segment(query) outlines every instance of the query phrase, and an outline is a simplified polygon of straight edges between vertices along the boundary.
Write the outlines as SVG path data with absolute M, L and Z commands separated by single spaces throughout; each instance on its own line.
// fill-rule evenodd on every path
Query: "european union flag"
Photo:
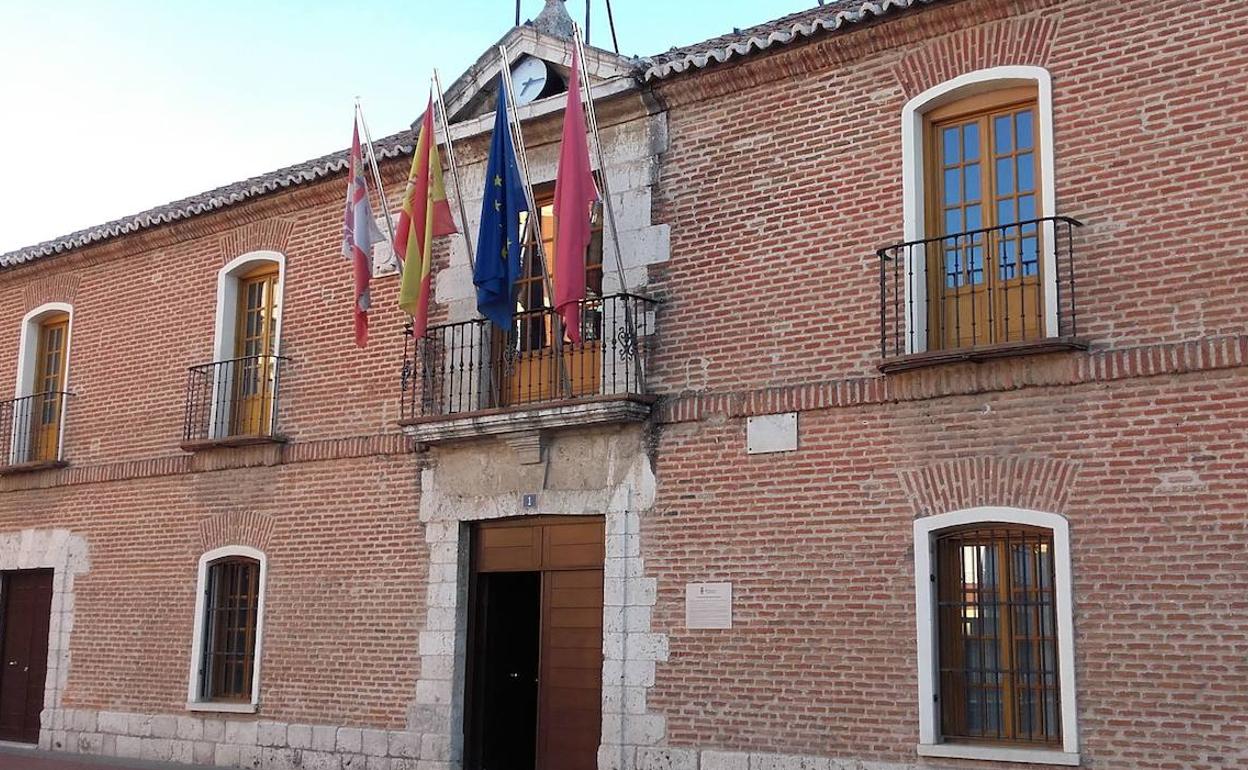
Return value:
M 487 168 L 474 273 L 474 283 L 477 289 L 478 309 L 484 316 L 503 329 L 510 329 L 515 307 L 515 287 L 521 272 L 522 247 L 520 233 L 520 212 L 529 210 L 511 139 L 507 110 L 506 98 L 500 77 L 498 106 Z

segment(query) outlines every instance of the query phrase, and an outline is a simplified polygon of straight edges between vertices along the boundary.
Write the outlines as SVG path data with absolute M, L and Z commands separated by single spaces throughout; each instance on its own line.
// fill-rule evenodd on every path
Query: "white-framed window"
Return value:
M 924 756 L 1072 765 L 1079 764 L 1069 526 L 1065 518 L 1056 514 L 1006 507 L 980 507 L 921 518 L 914 522 L 915 591 L 918 652 L 920 741 L 916 751 Z
M 1067 227 L 1044 219 L 1057 216 L 1053 138 L 1052 79 L 1047 70 L 1033 66 L 1001 66 L 969 72 L 932 87 L 908 101 L 901 110 L 904 242 L 911 244 L 904 252 L 906 353 L 1052 338 L 1059 334 L 1059 251 Z
M 286 264 L 285 255 L 276 251 L 254 251 L 236 257 L 219 270 L 213 361 L 199 372 L 199 382 L 205 390 L 196 400 L 197 411 L 207 418 L 206 439 L 272 435 L 278 378 L 283 294 Z
M 24 314 L 20 328 L 17 376 L 13 400 L 0 418 L 0 430 L 8 431 L 7 464 L 42 463 L 61 461 L 66 407 L 68 398 L 70 349 L 73 309 L 69 303 L 48 302 Z
M 203 554 L 199 559 L 194 627 L 187 708 L 193 710 L 254 713 L 258 707 L 267 567 L 266 556 L 261 550 L 246 546 L 224 546 Z

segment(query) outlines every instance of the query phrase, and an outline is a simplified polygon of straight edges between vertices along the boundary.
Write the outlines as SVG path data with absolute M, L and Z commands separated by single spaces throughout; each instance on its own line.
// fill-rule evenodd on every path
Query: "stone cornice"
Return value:
M 57 470 L 11 476 L 0 479 L 0 493 L 57 487 L 104 483 L 137 479 L 279 465 L 410 454 L 415 450 L 415 441 L 400 434 L 377 435 L 292 442 L 285 445 L 221 449 L 210 454 L 166 456 L 86 465 L 73 464 Z

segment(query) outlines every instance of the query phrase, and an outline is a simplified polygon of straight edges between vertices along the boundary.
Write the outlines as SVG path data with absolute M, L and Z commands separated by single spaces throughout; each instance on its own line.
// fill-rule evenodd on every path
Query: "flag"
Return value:
M 368 312 L 370 308 L 370 281 L 372 274 L 372 249 L 381 234 L 377 231 L 370 203 L 366 172 L 360 144 L 358 122 L 353 127 L 353 138 L 349 157 L 348 180 L 344 217 L 343 254 L 352 264 L 354 283 L 354 330 L 357 347 L 366 347 L 368 338 Z
M 591 206 L 599 197 L 590 164 L 585 121 L 580 92 L 579 57 L 574 49 L 566 102 L 561 148 L 557 171 L 554 204 L 555 233 L 554 286 L 556 311 L 563 317 L 565 329 L 572 342 L 580 343 L 580 303 L 585 297 L 585 258 L 591 235 Z
M 444 187 L 440 161 L 433 129 L 433 103 L 431 94 L 422 122 L 395 234 L 395 251 L 404 264 L 399 297 L 399 306 L 413 316 L 413 335 L 423 337 L 427 330 L 431 280 L 433 237 L 457 232 Z
M 500 80 L 497 108 L 486 173 L 473 281 L 477 292 L 477 306 L 482 315 L 504 330 L 510 329 L 515 307 L 515 288 L 522 269 L 522 247 L 519 225 L 520 213 L 529 209 L 512 142 L 507 112 L 507 99 Z

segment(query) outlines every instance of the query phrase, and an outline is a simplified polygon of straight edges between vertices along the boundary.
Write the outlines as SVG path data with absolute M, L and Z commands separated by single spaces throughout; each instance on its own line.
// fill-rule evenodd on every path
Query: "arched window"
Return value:
M 982 508 L 916 520 L 916 594 L 918 598 L 921 708 L 920 754 L 1068 764 L 1077 759 L 1068 530 L 1065 519 L 1056 515 L 1010 508 Z
M 269 437 L 275 434 L 274 420 L 280 361 L 280 340 L 285 259 L 281 252 L 257 251 L 242 255 L 223 267 L 218 276 L 218 295 L 213 363 L 193 369 L 191 403 L 187 410 L 196 424 L 188 427 L 188 439 L 220 439 L 242 437 Z
M 61 449 L 67 395 L 71 315 L 72 309 L 67 303 L 47 303 L 27 314 L 23 319 L 19 344 L 19 366 L 15 397 L 0 414 L 0 430 L 8 432 L 9 465 L 57 463 L 61 458 Z
M 1058 240 L 1050 217 L 1056 216 L 1052 138 L 1051 80 L 1041 67 L 1011 66 L 976 71 L 935 86 L 909 101 L 903 110 L 903 138 L 905 241 L 925 243 L 907 249 L 907 329 L 914 331 L 907 343 L 912 352 L 1028 341 L 1058 334 L 1057 257 Z
M 199 710 L 254 711 L 258 700 L 260 648 L 264 604 L 265 560 L 263 553 L 243 545 L 217 549 L 204 555 L 200 560 L 195 632 L 188 708 Z

